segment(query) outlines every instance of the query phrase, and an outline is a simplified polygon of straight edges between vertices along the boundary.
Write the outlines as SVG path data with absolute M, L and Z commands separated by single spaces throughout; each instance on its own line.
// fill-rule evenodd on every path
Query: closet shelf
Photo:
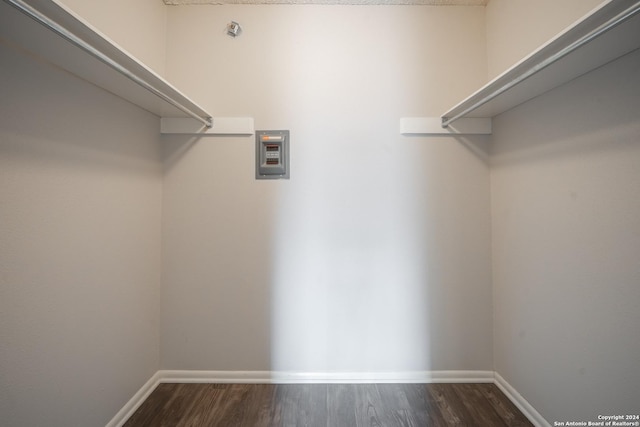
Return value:
M 640 0 L 610 0 L 602 5 L 555 37 L 518 63 L 468 97 L 442 115 L 442 128 L 461 118 L 491 118 L 514 107 L 593 70 L 640 47 Z
M 55 0 L 1 0 L 0 5 L 0 42 L 25 52 L 38 59 L 70 73 L 126 100 L 162 118 L 190 118 L 199 125 L 196 133 L 216 134 L 211 128 L 216 126 L 210 114 L 169 83 L 78 16 Z M 238 134 L 253 133 L 253 129 L 244 128 L 232 132 Z

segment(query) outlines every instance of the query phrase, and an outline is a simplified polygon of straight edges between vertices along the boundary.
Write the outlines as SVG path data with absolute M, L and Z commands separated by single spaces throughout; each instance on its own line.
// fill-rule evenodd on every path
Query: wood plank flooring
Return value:
M 288 384 L 284 385 L 254 384 L 183 384 L 161 383 L 126 423 L 123 427 L 160 426 L 183 427 L 211 426 L 230 427 L 273 427 L 278 426 L 341 427 L 485 426 L 489 427 L 510 426 L 533 426 L 494 384 Z

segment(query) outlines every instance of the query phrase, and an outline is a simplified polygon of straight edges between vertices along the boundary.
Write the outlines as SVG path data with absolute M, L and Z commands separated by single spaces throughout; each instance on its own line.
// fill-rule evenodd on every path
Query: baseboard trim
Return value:
M 121 427 L 133 414 L 147 398 L 157 386 L 160 382 L 160 377 L 161 371 L 157 371 L 134 395 L 113 418 L 105 427 Z
M 495 384 L 536 427 L 552 427 L 533 406 L 521 395 L 517 392 L 515 388 L 508 383 L 499 373 L 495 372 Z
M 301 384 L 324 383 L 449 383 L 494 383 L 494 371 L 429 371 L 407 372 L 289 372 L 263 371 L 199 371 L 177 370 L 160 371 L 160 382 L 205 383 L 245 383 L 268 384 Z

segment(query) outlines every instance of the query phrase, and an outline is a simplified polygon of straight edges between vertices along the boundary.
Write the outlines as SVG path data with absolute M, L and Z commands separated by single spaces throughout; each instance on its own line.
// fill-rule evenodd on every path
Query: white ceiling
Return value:
M 423 5 L 446 6 L 456 5 L 469 6 L 485 6 L 489 0 L 164 0 L 164 4 L 171 5 L 204 4 L 220 5 L 223 4 L 320 4 L 337 5 L 341 4 L 348 5 Z

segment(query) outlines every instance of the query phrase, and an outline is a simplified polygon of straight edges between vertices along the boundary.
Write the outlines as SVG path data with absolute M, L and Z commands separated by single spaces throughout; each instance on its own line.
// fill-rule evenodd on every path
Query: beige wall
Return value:
M 0 412 L 3 426 L 104 426 L 159 368 L 159 303 L 161 227 L 161 166 L 157 133 L 159 119 L 91 85 L 0 45 L 0 213 Z
M 596 418 L 599 413 L 632 413 L 640 382 L 634 364 L 638 343 L 638 227 L 638 90 L 638 52 L 495 118 L 492 138 L 401 137 L 397 130 L 400 116 L 436 116 L 484 83 L 518 60 L 596 5 L 598 1 L 536 2 L 492 0 L 488 7 L 202 6 L 167 8 L 155 1 L 122 4 L 126 14 L 111 4 L 66 0 L 66 4 L 217 116 L 253 116 L 258 129 L 291 129 L 293 174 L 290 181 L 254 181 L 254 138 L 158 137 L 158 119 L 123 101 L 2 47 L 0 137 L 0 291 L 0 410 L 7 425 L 104 425 L 157 369 L 401 372 L 420 370 L 497 370 L 550 422 Z M 225 24 L 239 20 L 245 32 L 235 40 L 224 35 Z
M 486 27 L 488 76 L 489 80 L 500 74 L 519 61 L 567 27 L 588 13 L 602 2 L 602 0 L 504 0 L 490 0 L 486 8 Z
M 166 24 L 167 8 L 161 0 L 117 0 L 99 1 L 77 0 L 61 0 L 62 3 L 116 43 L 157 73 L 163 75 L 165 66 L 166 34 Z
M 637 414 L 640 383 L 638 367 L 640 316 L 640 257 L 640 140 L 640 52 L 636 52 L 497 117 L 492 138 L 492 184 L 495 369 L 552 424 L 556 421 L 597 421 L 598 414 Z
M 638 114 L 640 57 L 637 52 L 499 116 L 493 122 L 491 169 L 494 305 L 494 368 L 552 424 L 556 421 L 597 421 L 597 415 L 637 412 L 637 397 L 640 392 L 636 359 L 640 346 L 637 336 L 640 320 L 636 308 L 640 302 L 638 290 L 640 241 L 636 232 L 640 227 L 639 181 Z M 492 0 L 487 8 L 487 44 L 489 76 L 493 76 L 599 3 L 586 1 L 538 2 Z
M 415 370 L 492 370 L 488 170 L 483 137 L 466 139 L 406 137 L 399 136 L 399 118 L 404 116 L 437 115 L 484 80 L 484 8 L 304 6 L 191 6 L 169 10 L 167 76 L 216 115 L 246 115 L 255 117 L 256 129 L 291 129 L 291 181 L 254 181 L 254 138 L 203 138 L 165 137 L 166 160 L 163 213 L 164 235 L 162 322 L 162 367 L 170 369 L 405 372 Z M 225 24 L 234 19 L 245 29 L 235 40 L 224 34 Z

